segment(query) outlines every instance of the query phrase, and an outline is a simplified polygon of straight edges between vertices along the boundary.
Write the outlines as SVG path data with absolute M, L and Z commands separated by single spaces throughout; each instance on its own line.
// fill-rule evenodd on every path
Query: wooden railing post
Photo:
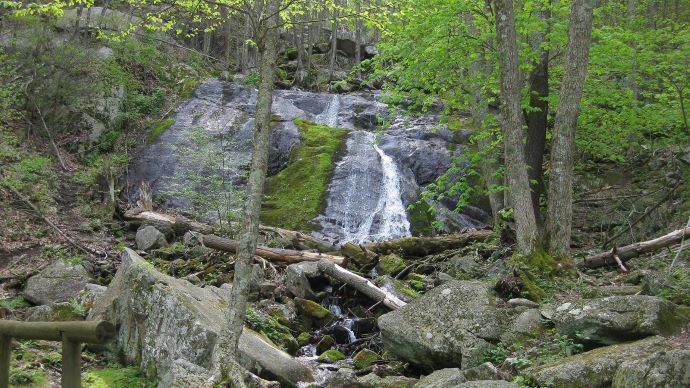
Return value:
M 11 349 L 10 347 L 12 338 L 8 336 L 0 334 L 0 388 L 8 388 L 9 384 L 9 375 L 10 365 Z
M 62 388 L 81 388 L 81 343 L 70 340 L 67 335 L 63 333 L 62 346 Z

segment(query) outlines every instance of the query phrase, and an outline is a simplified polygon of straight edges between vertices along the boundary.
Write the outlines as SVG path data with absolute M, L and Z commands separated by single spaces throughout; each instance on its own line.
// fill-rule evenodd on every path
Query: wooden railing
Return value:
M 115 337 L 115 328 L 111 323 L 103 321 L 46 322 L 27 322 L 4 320 L 0 320 L 0 388 L 7 388 L 9 384 L 9 375 L 11 355 L 11 342 L 13 338 L 20 339 L 45 340 L 50 341 L 62 341 L 62 376 L 61 387 L 66 388 L 81 388 L 81 343 L 103 344 Z

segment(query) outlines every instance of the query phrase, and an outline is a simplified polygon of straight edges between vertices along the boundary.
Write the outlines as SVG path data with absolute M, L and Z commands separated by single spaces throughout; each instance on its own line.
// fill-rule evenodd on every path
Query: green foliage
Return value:
M 258 87 L 259 84 L 261 79 L 259 73 L 255 71 L 248 74 L 247 74 L 244 80 L 245 85 L 253 87 Z
M 135 367 L 110 367 L 108 368 L 93 370 L 86 372 L 83 377 L 83 381 L 88 387 L 95 388 L 123 388 L 138 387 L 145 388 L 156 387 L 156 383 L 148 379 Z
M 260 314 L 251 307 L 247 307 L 245 318 L 245 323 L 252 329 L 261 333 L 270 339 L 271 341 L 279 346 L 289 353 L 294 354 L 297 350 L 299 346 L 289 329 L 283 325 L 276 319 L 268 315 Z
M 15 386 L 30 387 L 41 387 L 45 386 L 46 382 L 46 378 L 45 374 L 42 370 L 25 368 L 21 367 L 17 368 L 15 367 L 10 368 L 9 383 Z
M 0 307 L 5 308 L 12 310 L 20 308 L 30 307 L 32 305 L 22 296 L 18 296 L 13 298 L 0 299 Z
M 668 286 L 661 289 L 659 296 L 675 303 L 690 306 L 690 271 L 685 268 L 675 268 L 670 274 L 670 281 Z
M 341 146 L 347 131 L 340 128 L 332 128 L 296 118 L 295 122 L 300 129 L 301 143 L 296 154 L 296 161 L 274 176 L 267 178 L 265 193 L 261 214 L 262 221 L 270 225 L 278 226 L 293 230 L 309 230 L 313 228 L 308 224 L 318 213 L 323 203 L 324 196 L 334 168 L 334 158 L 337 151 Z
M 170 127 L 175 123 L 174 119 L 169 118 L 160 121 L 154 125 L 148 136 L 148 143 L 152 143 L 156 140 Z
M 56 175 L 53 169 L 51 160 L 45 157 L 39 156 L 33 156 L 19 153 L 24 157 L 21 160 L 7 164 L 4 169 L 4 178 L 0 182 L 0 186 L 9 187 L 14 189 L 28 196 L 33 202 L 45 207 L 53 203 L 52 195 L 56 184 Z

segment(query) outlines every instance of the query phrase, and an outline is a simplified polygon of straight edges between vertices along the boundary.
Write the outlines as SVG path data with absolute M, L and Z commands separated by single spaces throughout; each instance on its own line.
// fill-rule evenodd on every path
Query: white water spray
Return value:
M 319 124 L 329 126 L 334 128 L 338 126 L 338 117 L 340 109 L 340 96 L 335 94 L 327 106 L 324 111 L 315 117 L 315 121 Z

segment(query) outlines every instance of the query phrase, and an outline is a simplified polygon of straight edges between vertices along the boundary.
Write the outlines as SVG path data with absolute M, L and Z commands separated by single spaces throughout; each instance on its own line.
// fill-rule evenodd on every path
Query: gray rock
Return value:
M 519 386 L 513 383 L 507 381 L 499 380 L 480 380 L 476 381 L 471 381 L 467 382 L 457 385 L 458 388 L 518 388 Z
M 429 375 L 421 378 L 414 388 L 452 388 L 469 381 L 490 380 L 501 380 L 500 373 L 498 369 L 492 364 L 488 362 L 474 368 L 463 370 L 456 368 L 448 368 L 435 371 Z
M 382 315 L 378 320 L 384 346 L 391 353 L 428 371 L 445 368 L 456 368 L 467 369 L 481 364 L 485 350 L 502 340 L 513 340 L 524 330 L 533 330 L 532 325 L 524 323 L 531 320 L 538 322 L 539 314 L 537 310 L 513 309 L 497 309 L 494 298 L 484 283 L 473 281 L 450 281 L 439 286 L 398 310 Z
M 313 278 L 321 275 L 316 262 L 305 262 L 290 264 L 285 271 L 285 284 L 288 291 L 293 295 L 300 298 L 315 299 L 315 294 L 312 289 L 308 278 Z
M 110 321 L 119 328 L 117 338 L 108 345 L 110 351 L 120 356 L 124 362 L 134 364 L 151 374 L 164 377 L 169 371 L 174 360 L 183 359 L 203 368 L 210 368 L 217 339 L 226 322 L 225 313 L 229 302 L 222 295 L 227 295 L 226 290 L 209 287 L 199 288 L 185 281 L 161 274 L 129 248 L 122 252 L 122 263 L 108 289 L 96 302 L 89 315 L 90 320 L 102 319 Z M 291 384 L 312 380 L 311 372 L 286 353 L 265 342 L 257 333 L 245 328 L 240 339 L 240 363 L 246 368 L 260 375 L 271 375 Z
M 371 373 L 357 379 L 360 386 L 370 388 L 412 388 L 418 380 L 413 378 L 410 378 L 402 376 L 394 376 L 380 377 L 373 373 Z
M 674 334 L 687 320 L 678 314 L 675 304 L 657 297 L 642 295 L 631 295 L 629 296 L 614 296 L 598 299 L 581 300 L 563 303 L 555 308 L 551 317 L 559 333 L 574 337 L 578 334 L 588 342 L 605 345 L 620 343 L 628 340 L 639 339 L 658 334 L 667 335 Z
M 86 284 L 93 281 L 82 264 L 72 264 L 62 260 L 58 260 L 44 269 L 38 274 L 28 279 L 26 287 L 22 293 L 25 298 L 32 303 L 40 305 L 53 303 L 66 302 L 75 297 L 83 290 Z
M 632 360 L 643 359 L 658 351 L 669 349 L 670 345 L 663 337 L 655 336 L 640 341 L 603 347 L 526 370 L 524 374 L 530 381 L 539 386 L 546 387 L 561 387 L 578 388 L 601 387 L 610 385 L 619 366 L 625 362 Z
M 159 380 L 158 388 L 180 388 L 203 387 L 210 387 L 209 380 L 213 377 L 210 371 L 197 365 L 191 363 L 184 359 L 176 359 L 172 364 L 168 372 Z
M 136 243 L 138 249 L 142 251 L 147 251 L 151 249 L 156 249 L 168 245 L 165 235 L 158 230 L 152 226 L 143 226 L 137 230 L 135 239 Z
M 26 312 L 25 321 L 33 322 L 42 321 L 50 322 L 63 321 L 75 321 L 84 320 L 85 316 L 84 311 L 77 305 L 65 302 L 38 306 L 29 308 Z
M 624 362 L 618 369 L 613 379 L 612 388 L 623 388 L 634 387 L 638 388 L 675 387 L 690 387 L 690 350 L 682 350 L 675 350 L 658 352 L 645 359 L 632 360 Z
M 507 301 L 508 304 L 515 307 L 520 306 L 522 306 L 530 308 L 538 308 L 539 304 L 533 301 L 527 299 L 521 298 L 514 298 Z
M 97 50 L 97 54 L 100 60 L 101 59 L 107 59 L 113 56 L 114 55 L 114 51 L 110 48 L 106 46 L 102 46 Z

